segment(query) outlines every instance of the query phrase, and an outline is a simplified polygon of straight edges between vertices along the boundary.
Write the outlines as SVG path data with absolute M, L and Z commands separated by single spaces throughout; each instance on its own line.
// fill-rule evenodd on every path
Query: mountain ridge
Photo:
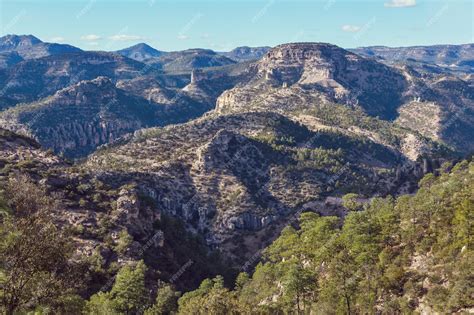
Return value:
M 6 35 L 0 38 L 0 52 L 17 52 L 24 60 L 38 58 L 53 55 L 59 54 L 67 52 L 78 52 L 83 51 L 76 47 L 70 45 L 64 44 L 50 43 L 44 42 L 32 35 Z

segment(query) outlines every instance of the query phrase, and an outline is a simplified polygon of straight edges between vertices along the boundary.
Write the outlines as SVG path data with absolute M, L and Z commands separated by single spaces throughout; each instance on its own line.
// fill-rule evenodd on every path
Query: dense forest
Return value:
M 8 314 L 136 314 L 396 314 L 414 313 L 419 311 L 444 313 L 467 312 L 474 309 L 474 257 L 473 253 L 474 191 L 474 162 L 463 161 L 453 166 L 447 162 L 437 172 L 428 174 L 421 180 L 416 194 L 396 197 L 374 198 L 367 203 L 360 203 L 357 195 L 349 194 L 344 197 L 344 205 L 350 212 L 344 219 L 336 217 L 321 217 L 312 212 L 303 212 L 297 221 L 287 226 L 276 240 L 258 256 L 259 263 L 251 274 L 241 272 L 230 287 L 226 275 L 204 280 L 196 290 L 184 293 L 179 292 L 171 283 L 159 282 L 156 290 L 149 290 L 146 278 L 147 267 L 143 261 L 122 267 L 110 283 L 91 296 L 84 288 L 84 275 L 91 267 L 90 262 L 83 261 L 75 255 L 71 231 L 53 224 L 51 218 L 60 207 L 53 196 L 48 196 L 26 176 L 16 176 L 4 187 L 0 204 L 1 221 L 0 266 L 0 292 L 1 312 Z

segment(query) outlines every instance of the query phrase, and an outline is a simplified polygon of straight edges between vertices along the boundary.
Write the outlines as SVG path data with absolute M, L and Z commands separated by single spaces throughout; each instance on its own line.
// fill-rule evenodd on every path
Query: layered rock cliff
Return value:
M 468 152 L 472 151 L 472 142 L 467 139 L 472 137 L 474 93 L 472 85 L 462 79 L 445 74 L 441 75 L 421 72 L 409 66 L 397 67 L 390 67 L 373 60 L 364 58 L 333 45 L 314 43 L 283 44 L 271 50 L 259 61 L 250 67 L 251 79 L 238 85 L 234 88 L 224 92 L 217 101 L 216 110 L 221 113 L 227 113 L 249 111 L 272 111 L 291 115 L 299 120 L 304 120 L 306 113 L 318 111 L 332 103 L 342 104 L 348 108 L 358 110 L 386 121 L 395 121 L 402 126 L 410 129 L 436 141 L 441 141 L 457 150 Z M 423 117 L 423 122 L 416 122 L 419 116 Z M 415 106 L 416 116 L 410 113 Z
M 400 73 L 384 65 L 358 56 L 334 45 L 318 43 L 283 44 L 272 49 L 259 61 L 254 65 L 254 78 L 247 83 L 223 94 L 218 101 L 218 111 L 233 111 L 236 106 L 241 110 L 292 110 L 310 107 L 322 102 L 329 101 L 343 103 L 348 103 L 352 106 L 361 108 L 370 115 L 390 119 L 395 117 L 397 108 L 401 102 L 401 93 L 405 84 L 405 79 Z

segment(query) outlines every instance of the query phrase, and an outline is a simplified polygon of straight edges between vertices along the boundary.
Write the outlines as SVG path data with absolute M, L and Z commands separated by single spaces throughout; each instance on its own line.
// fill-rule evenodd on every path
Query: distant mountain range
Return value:
M 418 63 L 426 67 L 434 66 L 447 69 L 454 72 L 463 72 L 474 73 L 474 44 L 466 44 L 464 45 L 443 45 L 423 46 L 401 47 L 396 48 L 381 46 L 366 47 L 351 49 L 351 51 L 363 56 L 368 57 L 375 58 L 380 61 L 394 64 L 402 62 L 414 64 Z
M 233 60 L 238 61 L 243 61 L 256 60 L 260 59 L 264 55 L 272 48 L 267 46 L 263 47 L 255 47 L 241 46 L 243 47 L 238 47 L 229 52 L 222 52 L 221 54 Z
M 190 49 L 182 51 L 170 52 L 159 51 L 144 43 L 141 43 L 118 51 L 117 53 L 126 57 L 145 63 L 150 64 L 167 72 L 188 72 L 194 69 L 199 68 L 216 67 L 223 66 L 239 62 L 260 59 L 271 47 L 239 47 L 229 52 L 217 52 L 207 49 Z
M 205 49 L 189 49 L 187 50 L 167 53 L 155 60 L 150 60 L 149 63 L 167 72 L 189 72 L 197 68 L 219 67 L 236 63 L 236 62 L 211 50 Z
M 169 52 L 158 50 L 145 43 L 141 43 L 116 51 L 120 55 L 142 62 L 154 64 L 170 71 L 189 71 L 195 68 L 219 66 L 230 63 L 225 59 L 221 59 L 215 56 L 220 55 L 237 62 L 257 60 L 264 56 L 272 47 L 267 46 L 257 47 L 242 46 L 227 52 L 214 52 L 208 49 L 192 49 L 174 52 Z M 386 63 L 418 63 L 450 69 L 454 71 L 465 71 L 471 73 L 474 67 L 473 44 L 466 44 L 462 45 L 443 45 L 399 47 L 373 46 L 347 49 L 365 57 L 374 58 Z M 44 42 L 32 35 L 7 35 L 0 38 L 0 69 L 14 64 L 20 61 L 71 52 L 78 52 L 83 50 L 67 44 L 49 43 Z

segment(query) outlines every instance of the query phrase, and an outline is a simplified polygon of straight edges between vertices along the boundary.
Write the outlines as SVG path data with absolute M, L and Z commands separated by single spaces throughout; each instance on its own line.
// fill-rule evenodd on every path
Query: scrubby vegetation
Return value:
M 85 314 L 291 314 L 398 314 L 418 311 L 447 313 L 460 312 L 473 307 L 474 256 L 472 252 L 472 243 L 474 211 L 474 162 L 463 161 L 454 166 L 444 164 L 438 177 L 429 173 L 420 182 L 420 190 L 414 196 L 375 198 L 366 204 L 360 203 L 353 193 L 343 197 L 344 206 L 351 211 L 344 219 L 333 217 L 321 217 L 311 212 L 302 213 L 298 222 L 285 228 L 280 235 L 264 252 L 252 275 L 240 272 L 232 286 L 225 282 L 222 276 L 204 280 L 196 290 L 181 294 L 173 281 L 186 272 L 187 263 L 165 282 L 149 278 L 146 261 L 132 261 L 110 269 L 115 275 L 92 296 L 82 289 L 86 275 L 95 273 L 92 255 L 87 268 L 74 258 L 69 232 L 54 225 L 50 219 L 57 207 L 56 202 L 25 177 L 13 178 L 4 190 L 0 206 L 2 216 L 0 256 L 2 261 L 0 293 L 2 312 L 10 314 L 34 311 L 38 314 L 60 313 Z M 198 240 L 191 246 L 186 246 L 183 228 L 170 218 L 164 217 L 157 227 L 176 241 L 174 245 L 187 249 L 178 254 L 184 257 L 200 246 Z M 133 240 L 126 231 L 121 231 L 117 251 L 125 251 Z M 201 270 L 205 264 L 197 253 L 189 260 L 196 270 Z
M 18 176 L 9 182 L 4 192 L 4 196 L 0 204 L 2 209 L 0 231 L 0 312 L 7 314 L 15 314 L 34 309 L 40 312 L 72 313 L 79 312 L 82 307 L 82 300 L 78 295 L 85 276 L 81 272 L 82 264 L 73 258 L 73 244 L 68 232 L 59 228 L 51 222 L 52 215 L 58 210 L 55 200 L 46 196 L 45 192 L 35 185 L 24 176 Z
M 233 290 L 225 289 L 220 278 L 204 281 L 198 290 L 187 293 L 179 300 L 177 312 L 182 314 L 267 313 L 366 314 L 377 313 L 388 314 L 411 313 L 420 308 L 430 312 L 450 313 L 473 307 L 474 292 L 471 285 L 474 280 L 472 245 L 472 224 L 474 217 L 474 163 L 461 162 L 448 172 L 438 177 L 429 174 L 420 183 L 421 187 L 416 195 L 396 198 L 375 198 L 360 211 L 353 211 L 345 218 L 343 226 L 337 217 L 320 217 L 313 213 L 302 213 L 297 229 L 291 226 L 284 229 L 279 238 L 265 250 L 263 259 L 251 277 L 244 273 L 240 274 Z

